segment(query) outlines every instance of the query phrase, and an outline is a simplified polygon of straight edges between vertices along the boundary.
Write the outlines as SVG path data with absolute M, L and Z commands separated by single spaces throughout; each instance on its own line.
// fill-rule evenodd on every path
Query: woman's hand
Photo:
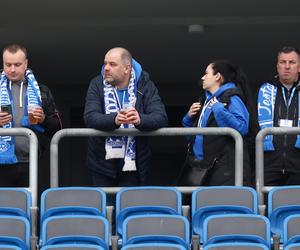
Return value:
M 212 107 L 215 103 L 219 102 L 216 97 L 213 97 L 210 101 L 209 107 L 210 105 Z
M 199 111 L 201 107 L 201 104 L 198 102 L 196 102 L 192 104 L 188 112 L 188 116 L 191 118 L 193 118 Z

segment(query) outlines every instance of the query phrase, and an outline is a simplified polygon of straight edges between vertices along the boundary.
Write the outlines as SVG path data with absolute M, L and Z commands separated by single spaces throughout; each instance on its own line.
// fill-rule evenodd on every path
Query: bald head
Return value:
M 104 77 L 106 81 L 115 86 L 118 87 L 122 88 L 128 86 L 129 79 L 130 77 L 131 67 L 131 63 L 132 57 L 129 51 L 125 49 L 120 47 L 116 47 L 109 50 L 106 54 L 104 60 Z
M 118 56 L 119 58 L 124 65 L 128 65 L 128 63 L 131 67 L 132 56 L 130 52 L 126 49 L 121 47 L 116 47 L 109 50 L 106 55 L 113 55 L 117 58 Z

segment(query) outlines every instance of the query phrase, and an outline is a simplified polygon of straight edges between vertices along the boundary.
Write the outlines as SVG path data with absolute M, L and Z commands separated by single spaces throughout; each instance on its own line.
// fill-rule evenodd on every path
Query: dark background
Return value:
M 29 50 L 29 63 L 39 82 L 48 85 L 54 94 L 57 105 L 63 116 L 64 128 L 84 127 L 82 116 L 85 94 L 91 79 L 98 74 L 106 51 L 115 46 L 126 47 L 150 74 L 151 78 L 156 84 L 166 106 L 171 126 L 180 126 L 180 121 L 191 103 L 196 100 L 200 92 L 197 83 L 209 62 L 214 59 L 228 59 L 241 66 L 249 77 L 253 94 L 261 82 L 270 79 L 276 72 L 275 67 L 277 51 L 284 45 L 300 46 L 300 12 L 300 0 L 168 0 L 55 0 L 15 0 L 1 2 L 0 29 L 0 46 L 15 42 L 24 44 Z M 153 166 L 150 183 L 161 185 L 172 185 L 182 163 L 185 149 L 185 138 L 151 138 L 153 153 Z M 60 154 L 60 186 L 79 185 L 90 185 L 90 177 L 85 166 L 85 138 L 66 138 L 61 141 Z M 49 152 L 43 158 L 39 166 L 40 186 L 42 190 L 49 185 Z M 194 33 L 189 32 L 189 26 L 194 24 L 202 25 L 204 32 Z

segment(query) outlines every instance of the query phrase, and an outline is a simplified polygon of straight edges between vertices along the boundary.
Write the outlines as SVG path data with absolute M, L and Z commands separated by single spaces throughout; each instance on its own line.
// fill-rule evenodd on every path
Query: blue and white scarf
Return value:
M 105 144 L 106 156 L 106 160 L 119 158 L 124 159 L 124 165 L 121 171 L 136 171 L 136 142 L 134 137 L 127 137 L 125 136 L 121 137 L 107 137 Z M 120 104 L 118 105 L 117 95 L 115 87 L 103 80 L 104 94 L 104 104 L 105 114 L 116 113 L 122 108 Z M 132 107 L 134 107 L 136 102 L 137 84 L 139 78 L 141 73 L 141 66 L 133 59 L 132 66 L 131 75 L 127 91 L 128 91 L 128 100 Z M 120 128 L 134 128 L 134 124 L 129 124 L 127 127 L 121 124 Z
M 260 87 L 258 95 L 258 119 L 259 125 L 261 129 L 266 128 L 272 128 L 274 125 L 274 110 L 277 92 L 277 87 L 269 83 L 265 83 Z M 267 151 L 274 151 L 275 149 L 273 143 L 273 136 L 272 134 L 265 136 L 264 145 L 264 150 Z M 300 91 L 298 91 L 298 127 L 300 127 Z M 300 136 L 298 135 L 297 134 L 297 139 L 295 145 L 296 148 L 300 148 Z
M 44 132 L 44 128 L 39 125 L 30 125 L 28 117 L 27 105 L 37 105 L 42 106 L 41 96 L 38 84 L 31 70 L 27 69 L 25 73 L 26 80 L 28 85 L 27 88 L 27 92 L 25 96 L 24 116 L 21 121 L 21 125 L 24 127 L 27 127 L 40 132 Z M 15 154 L 15 138 L 12 136 L 0 136 L 0 164 L 14 164 L 18 162 L 17 158 Z M 13 114 L 13 100 L 11 92 L 9 80 L 3 71 L 0 78 L 0 105 L 11 105 L 12 109 Z M 12 121 L 2 126 L 2 128 L 13 128 L 14 124 L 13 119 Z

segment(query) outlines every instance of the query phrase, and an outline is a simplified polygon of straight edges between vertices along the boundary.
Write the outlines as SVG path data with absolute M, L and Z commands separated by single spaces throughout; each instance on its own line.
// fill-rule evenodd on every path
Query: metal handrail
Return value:
M 0 135 L 3 136 L 26 136 L 29 140 L 29 187 L 28 187 L 31 193 L 32 199 L 32 205 L 33 207 L 37 207 L 38 184 L 38 141 L 37 137 L 33 131 L 27 128 L 0 128 Z
M 264 140 L 267 135 L 272 134 L 300 134 L 300 128 L 298 127 L 288 128 L 287 126 L 286 128 L 282 127 L 275 127 L 271 128 L 265 128 L 259 131 L 259 132 L 256 137 L 256 190 L 258 194 L 258 201 L 260 212 L 261 214 L 265 214 L 266 208 L 264 204 L 264 194 L 262 193 L 267 193 L 273 188 L 275 187 L 271 186 L 264 186 Z
M 148 132 L 142 132 L 136 129 L 119 129 L 109 132 L 97 130 L 96 129 L 84 128 L 63 129 L 56 132 L 51 141 L 50 148 L 50 187 L 59 187 L 58 162 L 58 145 L 60 140 L 64 137 L 71 137 L 104 136 L 173 136 L 182 136 L 197 135 L 201 134 L 206 135 L 229 135 L 233 137 L 235 141 L 235 185 L 239 186 L 243 186 L 243 140 L 240 134 L 235 130 L 231 128 L 217 127 L 219 128 L 184 128 L 181 127 L 177 128 L 162 128 L 154 131 Z M 191 193 L 196 187 L 177 187 L 184 193 Z M 120 188 L 105 188 L 106 193 L 116 193 Z

